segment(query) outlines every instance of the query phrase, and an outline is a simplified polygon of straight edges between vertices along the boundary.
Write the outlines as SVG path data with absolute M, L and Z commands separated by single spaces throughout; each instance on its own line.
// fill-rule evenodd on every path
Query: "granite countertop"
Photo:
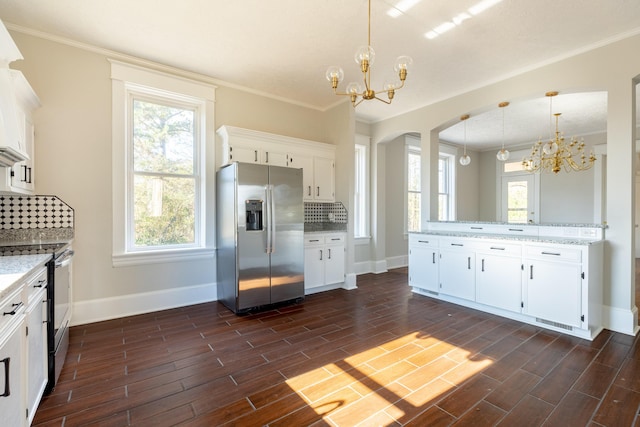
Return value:
M 347 223 L 329 222 L 319 222 L 317 223 L 304 223 L 304 233 L 323 232 L 347 232 Z
M 51 259 L 52 254 L 39 254 L 37 255 L 28 255 L 8 256 L 0 257 L 0 299 L 14 290 L 21 284 L 21 280 L 25 278 L 35 269 L 42 266 Z
M 430 223 L 436 224 L 440 223 L 449 224 L 481 224 L 496 225 L 523 226 L 525 227 L 530 226 L 535 227 L 535 226 L 558 227 L 567 227 L 590 228 L 601 228 L 606 229 L 608 226 L 605 224 L 572 223 L 514 223 L 502 222 L 480 221 L 466 221 L 462 220 L 460 221 L 430 221 Z
M 602 242 L 602 240 L 592 239 L 581 239 L 557 237 L 544 237 L 521 235 L 488 234 L 482 234 L 459 232 L 433 231 L 426 231 L 422 232 L 414 232 L 414 234 L 421 234 L 445 237 L 458 237 L 484 239 L 503 240 L 520 241 L 542 243 L 576 245 L 590 245 L 598 242 Z

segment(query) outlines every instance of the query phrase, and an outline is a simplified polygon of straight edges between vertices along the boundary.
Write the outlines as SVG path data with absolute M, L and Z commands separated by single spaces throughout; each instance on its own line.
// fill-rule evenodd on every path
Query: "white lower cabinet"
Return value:
M 486 237 L 452 237 L 441 234 L 416 233 L 409 236 L 409 283 L 414 292 L 437 298 L 592 340 L 602 329 L 602 284 L 603 240 L 581 243 L 575 240 L 565 243 L 550 243 L 506 238 L 493 240 Z
M 525 312 L 542 320 L 577 327 L 581 327 L 583 320 L 582 290 L 583 286 L 583 266 L 580 249 L 572 248 L 560 248 L 553 246 L 533 246 L 527 248 L 526 291 Z M 553 298 L 548 297 L 553 294 Z
M 0 418 L 2 426 L 24 426 L 26 422 L 24 398 L 25 388 L 24 376 L 25 372 L 24 347 L 25 328 L 24 319 L 24 308 L 22 296 L 22 292 L 17 292 L 0 302 L 0 341 Z
M 440 241 L 440 269 L 439 267 L 440 292 L 444 294 L 468 300 L 475 300 L 475 261 L 476 255 L 468 242 L 460 240 L 453 241 L 442 239 Z
M 312 289 L 344 282 L 345 270 L 345 233 L 333 233 L 329 234 L 317 233 L 305 234 L 305 255 L 304 259 L 305 293 Z
M 46 316 L 46 288 L 43 287 L 30 297 L 30 301 L 26 311 L 27 327 L 27 350 L 28 354 L 27 373 L 27 408 L 28 424 L 30 424 L 35 414 L 38 405 L 47 383 L 47 369 Z
M 515 312 L 521 312 L 522 306 L 522 268 L 521 249 L 519 245 L 511 245 L 500 242 L 491 242 L 483 244 L 481 251 L 477 254 L 476 277 L 476 301 L 483 304 Z
M 430 292 L 439 292 L 439 258 L 438 239 L 419 235 L 409 235 L 409 282 L 410 286 L 424 289 Z

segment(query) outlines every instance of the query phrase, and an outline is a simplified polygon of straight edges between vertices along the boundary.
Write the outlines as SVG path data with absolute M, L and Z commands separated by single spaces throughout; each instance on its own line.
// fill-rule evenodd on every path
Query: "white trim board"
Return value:
M 217 301 L 217 288 L 215 283 L 178 288 L 106 298 L 75 302 L 72 311 L 71 326 L 79 325 L 129 316 L 208 302 Z

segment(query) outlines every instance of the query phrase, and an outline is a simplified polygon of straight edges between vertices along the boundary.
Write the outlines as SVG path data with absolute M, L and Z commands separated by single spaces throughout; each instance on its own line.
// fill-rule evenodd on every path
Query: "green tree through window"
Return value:
M 196 142 L 197 138 L 196 111 L 192 108 L 187 108 L 139 99 L 133 99 L 133 133 L 132 137 L 133 185 L 132 199 L 133 213 L 133 244 L 138 247 L 194 244 L 196 235 L 196 199 L 197 187 Z

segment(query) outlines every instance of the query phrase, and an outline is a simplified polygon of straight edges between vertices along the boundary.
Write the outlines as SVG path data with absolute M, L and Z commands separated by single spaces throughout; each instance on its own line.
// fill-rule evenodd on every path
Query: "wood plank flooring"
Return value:
M 238 317 L 218 303 L 208 303 L 70 328 L 70 350 L 59 382 L 52 394 L 43 399 L 34 419 L 35 426 L 358 426 L 496 426 L 630 426 L 637 422 L 640 403 L 640 344 L 635 337 L 606 331 L 590 342 L 410 293 L 405 268 L 383 274 L 358 276 L 358 290 L 336 290 L 307 297 L 302 304 Z

